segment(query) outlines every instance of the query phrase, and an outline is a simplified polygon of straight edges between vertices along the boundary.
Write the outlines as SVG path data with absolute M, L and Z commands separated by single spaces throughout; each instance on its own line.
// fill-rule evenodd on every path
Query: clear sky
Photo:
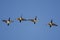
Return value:
M 0 40 L 60 40 L 60 0 L 0 0 L 0 35 Z M 28 21 L 24 22 L 26 21 L 21 22 L 23 23 L 19 23 L 19 21 L 15 19 L 21 16 L 22 14 L 24 18 L 35 18 L 33 17 L 37 16 L 39 20 L 38 21 L 36 24 L 31 23 L 33 22 Z M 8 26 L 4 23 L 1 21 L 1 20 L 6 19 L 8 19 L 10 16 L 12 21 L 13 20 L 15 21 Z M 52 18 L 54 22 L 55 23 L 59 25 L 56 27 L 55 26 L 51 28 L 48 26 L 48 22 L 49 23 Z

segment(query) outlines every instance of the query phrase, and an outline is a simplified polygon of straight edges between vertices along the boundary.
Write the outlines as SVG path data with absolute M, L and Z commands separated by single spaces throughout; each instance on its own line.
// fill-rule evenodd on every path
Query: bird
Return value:
M 10 18 L 10 16 L 8 20 L 1 20 L 4 22 L 9 26 L 11 22 L 13 22 Z
M 20 21 L 21 24 L 21 21 L 27 21 L 27 19 L 26 19 L 21 16 L 22 17 L 20 17 L 16 19 Z
M 35 25 L 37 21 L 37 17 L 36 15 L 34 19 L 28 19 L 28 21 L 30 21 L 34 23 Z
M 59 26 L 57 24 L 53 23 L 53 20 L 52 20 L 47 24 L 51 27 L 54 26 Z

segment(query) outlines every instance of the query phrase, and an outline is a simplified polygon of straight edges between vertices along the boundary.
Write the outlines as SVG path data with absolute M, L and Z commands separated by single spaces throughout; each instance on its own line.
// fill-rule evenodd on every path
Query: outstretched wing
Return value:
M 36 24 L 36 22 L 33 23 Z
M 52 27 L 50 24 L 50 29 Z
M 8 20 L 9 22 L 10 20 L 10 16 Z
M 19 20 L 20 22 L 21 24 L 21 20 Z
M 7 23 L 7 20 L 1 20 L 6 23 Z
M 27 19 L 26 19 L 21 16 L 21 21 L 19 22 L 23 21 L 27 21 Z
M 35 20 L 37 20 L 37 16 L 35 16 Z
M 54 20 L 51 20 L 51 24 L 53 21 Z
M 7 25 L 9 26 L 9 22 Z
M 58 26 L 58 25 L 53 23 L 53 26 Z

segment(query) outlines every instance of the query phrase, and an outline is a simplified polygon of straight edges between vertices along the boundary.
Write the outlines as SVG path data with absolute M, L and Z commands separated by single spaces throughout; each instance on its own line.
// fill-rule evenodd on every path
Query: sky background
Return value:
M 60 40 L 60 0 L 0 0 L 0 40 Z M 35 24 L 31 23 L 33 22 L 28 21 L 24 22 L 26 21 L 22 21 L 20 24 L 18 20 L 15 19 L 21 16 L 21 14 L 24 18 L 28 18 L 26 19 L 31 18 L 33 19 L 36 15 L 38 18 L 38 22 Z M 10 16 L 11 20 L 13 20 L 15 21 L 8 26 L 3 22 L 1 21 L 4 19 L 8 19 Z M 49 27 L 48 23 L 49 23 L 52 18 L 54 22 L 55 23 L 59 26 L 55 27 L 55 26 L 51 28 Z

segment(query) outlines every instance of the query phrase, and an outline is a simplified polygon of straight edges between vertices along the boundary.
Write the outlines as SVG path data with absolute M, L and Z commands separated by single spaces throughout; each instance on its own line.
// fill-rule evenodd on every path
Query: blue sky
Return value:
M 60 22 L 60 0 L 0 0 L 0 35 L 0 40 L 60 40 L 60 24 L 59 26 Z M 26 21 L 28 22 L 23 21 L 22 23 L 19 23 L 19 21 L 15 19 L 21 16 L 22 14 L 24 18 L 35 18 L 33 17 L 37 16 L 39 20 L 38 21 L 36 24 L 33 24 L 32 22 Z M 1 20 L 6 19 L 8 19 L 10 16 L 12 21 L 13 20 L 15 21 L 8 26 L 4 23 L 1 21 Z M 52 18 L 54 20 L 54 24 L 55 23 L 59 25 L 56 27 L 55 26 L 51 28 L 48 26 L 48 22 L 49 23 Z

